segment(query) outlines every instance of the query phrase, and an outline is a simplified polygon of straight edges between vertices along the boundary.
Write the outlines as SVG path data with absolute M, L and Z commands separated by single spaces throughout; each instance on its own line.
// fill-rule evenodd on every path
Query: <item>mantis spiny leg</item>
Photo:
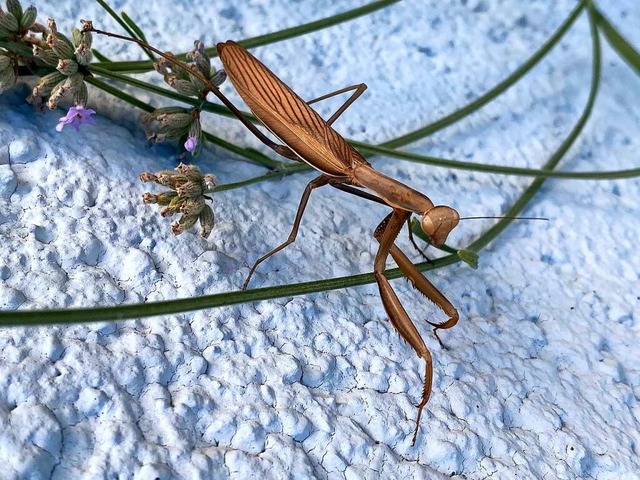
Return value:
M 381 298 L 389 319 L 405 341 L 414 349 L 417 355 L 425 360 L 425 374 L 422 398 L 418 406 L 418 413 L 412 443 L 415 444 L 422 412 L 430 397 L 433 377 L 432 357 L 421 336 L 405 310 L 384 274 L 386 267 L 386 259 L 394 247 L 394 241 L 406 220 L 411 216 L 411 212 L 395 208 L 394 211 L 382 221 L 375 231 L 374 236 L 379 242 L 380 246 L 374 262 L 374 275 L 379 287 Z

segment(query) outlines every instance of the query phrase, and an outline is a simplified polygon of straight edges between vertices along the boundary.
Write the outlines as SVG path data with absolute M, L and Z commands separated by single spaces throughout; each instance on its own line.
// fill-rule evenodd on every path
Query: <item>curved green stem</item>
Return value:
M 593 5 L 592 10 L 598 26 L 611 46 L 630 67 L 635 71 L 637 75 L 640 75 L 640 54 L 625 37 L 618 32 L 604 15 Z
M 629 178 L 640 176 L 640 168 L 606 171 L 549 171 L 549 170 L 486 164 L 447 159 L 405 152 L 382 146 L 388 144 L 376 145 L 350 140 L 348 142 L 366 156 L 380 155 L 432 166 L 463 170 L 484 172 L 497 174 L 585 180 L 596 180 Z M 132 86 L 138 87 L 194 106 L 203 105 L 203 110 L 235 118 L 229 110 L 222 106 L 209 102 L 202 102 L 190 97 L 120 74 L 111 72 L 100 67 L 90 66 L 89 68 L 92 73 L 105 76 Z M 265 155 L 236 146 L 217 137 L 205 132 L 207 140 L 230 151 L 273 170 L 279 171 L 281 176 L 313 170 L 309 166 L 298 164 L 285 164 L 271 159 Z M 132 97 L 120 90 L 111 88 L 110 93 L 146 111 L 152 111 L 153 107 Z M 256 177 L 249 182 L 236 182 L 242 186 L 258 182 L 260 177 Z M 89 82 L 101 88 L 106 84 L 90 78 Z M 265 180 L 275 178 L 279 176 L 266 174 Z M 246 117 L 253 118 L 247 112 Z

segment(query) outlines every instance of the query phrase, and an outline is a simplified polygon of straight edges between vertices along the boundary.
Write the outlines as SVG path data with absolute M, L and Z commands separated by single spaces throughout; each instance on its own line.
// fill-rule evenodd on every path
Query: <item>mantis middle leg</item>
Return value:
M 307 205 L 311 192 L 315 189 L 329 183 L 329 177 L 325 175 L 321 175 L 310 182 L 306 186 L 300 201 L 292 229 L 287 240 L 258 259 L 251 268 L 245 281 L 242 289 L 246 290 L 252 276 L 259 264 L 266 260 L 270 257 L 282 250 L 295 241 L 303 215 Z

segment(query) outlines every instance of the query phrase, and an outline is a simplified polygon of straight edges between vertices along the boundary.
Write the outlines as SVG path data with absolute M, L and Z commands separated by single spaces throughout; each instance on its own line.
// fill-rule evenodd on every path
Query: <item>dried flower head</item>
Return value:
M 14 57 L 10 56 L 9 52 L 1 48 L 0 49 L 0 94 L 6 89 L 8 89 L 15 85 L 17 78 L 17 72 L 18 66 Z
M 48 98 L 46 105 L 51 109 L 56 108 L 60 100 L 66 96 L 71 96 L 74 104 L 79 105 L 87 105 L 88 92 L 84 79 L 89 73 L 85 66 L 91 61 L 92 34 L 73 27 L 71 40 L 57 30 L 56 21 L 49 19 L 45 31 L 47 41 L 33 44 L 33 56 L 46 65 L 56 68 L 57 72 L 49 74 L 41 78 L 28 99 L 30 103 L 39 104 Z
M 146 191 L 143 195 L 143 202 L 149 204 L 157 204 L 162 207 L 160 211 L 161 216 L 166 217 L 181 213 L 181 218 L 171 224 L 172 232 L 177 235 L 194 226 L 198 220 L 201 225 L 201 236 L 206 239 L 210 234 L 214 225 L 214 217 L 212 209 L 205 203 L 207 191 L 213 188 L 217 183 L 214 175 L 210 174 L 203 175 L 197 167 L 180 163 L 174 171 L 163 171 L 155 173 L 144 172 L 139 175 L 142 182 L 154 182 L 172 189 L 157 195 Z

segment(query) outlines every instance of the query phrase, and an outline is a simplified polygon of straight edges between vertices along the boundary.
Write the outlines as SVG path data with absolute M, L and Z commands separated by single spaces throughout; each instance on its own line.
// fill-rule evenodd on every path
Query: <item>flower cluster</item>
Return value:
M 223 83 L 226 78 L 225 71 L 218 71 L 211 66 L 209 57 L 206 53 L 204 45 L 201 41 L 194 41 L 194 51 L 187 54 L 188 63 L 180 62 L 188 67 L 188 70 L 177 65 L 178 60 L 172 53 L 167 53 L 176 63 L 163 57 L 154 63 L 154 68 L 162 74 L 166 83 L 183 95 L 196 97 L 200 100 L 204 100 L 211 89 L 199 77 L 206 79 L 217 87 Z M 151 113 L 141 114 L 141 121 L 151 127 L 147 134 L 147 138 L 151 141 L 160 142 L 170 139 L 178 139 L 181 145 L 194 156 L 198 155 L 202 146 L 203 140 L 200 118 L 200 111 L 197 107 L 190 110 L 177 107 L 159 108 Z
M 201 227 L 200 235 L 206 239 L 210 234 L 214 225 L 214 216 L 212 208 L 204 201 L 209 198 L 205 196 L 206 191 L 214 188 L 217 183 L 216 177 L 211 174 L 203 175 L 197 167 L 180 163 L 174 171 L 163 171 L 156 173 L 144 172 L 140 174 L 140 179 L 144 182 L 154 182 L 167 187 L 171 190 L 158 194 L 148 192 L 143 195 L 143 202 L 149 204 L 157 204 L 162 207 L 159 213 L 165 218 L 181 212 L 181 218 L 171 224 L 172 232 L 177 235 L 194 226 L 199 219 Z
M 6 3 L 7 12 L 0 7 L 0 41 L 10 42 L 13 43 L 17 42 L 30 31 L 35 32 L 41 32 L 45 28 L 35 23 L 37 12 L 36 8 L 32 6 L 23 11 L 20 3 L 16 0 L 7 0 Z M 5 89 L 11 88 L 16 82 L 18 70 L 18 55 L 4 48 L 0 48 L 0 94 Z
M 54 72 L 48 74 L 41 78 L 34 89 L 30 98 L 31 103 L 38 103 L 48 96 L 47 106 L 51 109 L 55 109 L 61 98 L 68 95 L 72 96 L 73 103 L 77 105 L 86 105 L 88 96 L 87 88 L 83 78 L 89 74 L 85 67 L 90 61 L 92 56 L 91 52 L 92 36 L 90 32 L 82 32 L 76 28 L 72 29 L 72 40 L 58 31 L 54 19 L 49 19 L 47 25 L 46 43 L 43 45 L 33 44 L 33 56 L 49 66 L 56 68 Z
M 144 112 L 140 117 L 142 123 L 149 126 L 149 130 L 147 130 L 147 140 L 154 142 L 161 142 L 171 139 L 178 138 L 183 145 L 185 150 L 190 152 L 194 156 L 198 155 L 202 146 L 202 132 L 199 117 L 199 110 L 195 108 L 189 109 L 178 107 L 163 107 L 155 110 L 151 113 Z

